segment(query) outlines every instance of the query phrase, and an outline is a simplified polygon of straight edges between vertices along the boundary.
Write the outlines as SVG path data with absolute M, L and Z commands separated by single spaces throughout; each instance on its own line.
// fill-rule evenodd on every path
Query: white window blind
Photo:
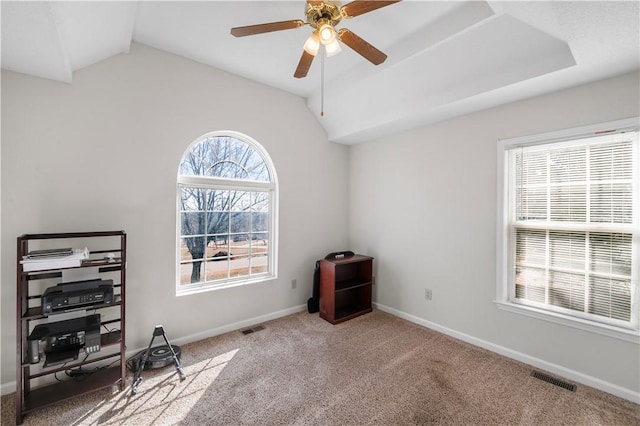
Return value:
M 638 227 L 638 133 L 634 131 L 560 142 L 508 148 L 509 191 L 508 229 L 509 235 L 509 301 L 585 319 L 634 329 L 638 327 L 637 249 Z

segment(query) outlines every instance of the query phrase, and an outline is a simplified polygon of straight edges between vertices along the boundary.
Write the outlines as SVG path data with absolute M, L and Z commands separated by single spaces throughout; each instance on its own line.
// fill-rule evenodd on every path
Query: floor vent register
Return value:
M 264 326 L 260 325 L 240 331 L 243 333 L 241 334 L 247 335 L 255 332 L 260 331 L 264 329 Z
M 573 384 L 567 382 L 538 371 L 532 371 L 531 376 L 538 379 L 560 387 L 566 389 L 570 391 L 575 392 L 577 388 L 577 386 Z

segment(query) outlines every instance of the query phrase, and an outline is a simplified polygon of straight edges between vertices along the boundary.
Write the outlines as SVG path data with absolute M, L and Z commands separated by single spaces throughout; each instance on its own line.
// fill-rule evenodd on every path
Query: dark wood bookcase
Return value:
M 126 233 L 122 231 L 52 233 L 44 234 L 25 234 L 17 237 L 17 304 L 16 409 L 16 423 L 21 424 L 25 415 L 31 411 L 83 394 L 116 385 L 124 391 L 126 368 L 125 323 L 126 279 Z M 48 321 L 55 321 L 55 314 L 43 315 L 41 297 L 45 287 L 62 282 L 63 269 L 96 268 L 100 278 L 114 279 L 114 302 L 109 304 L 99 304 L 81 308 L 101 314 L 101 350 L 86 357 L 82 354 L 75 361 L 44 367 L 42 358 L 38 363 L 30 363 L 28 356 L 28 337 L 34 326 Z M 68 268 L 64 267 L 32 271 L 25 271 L 21 261 L 32 249 L 69 247 L 73 242 L 81 242 L 89 248 L 90 256 L 78 266 Z M 65 376 L 64 372 L 86 366 L 85 371 L 95 371 L 77 380 Z M 111 260 L 106 257 L 109 253 L 115 254 Z M 54 377 L 63 381 L 54 381 Z
M 320 265 L 320 317 L 333 324 L 340 323 L 372 311 L 371 296 L 372 296 L 373 258 L 368 256 L 357 254 L 338 259 L 322 259 Z

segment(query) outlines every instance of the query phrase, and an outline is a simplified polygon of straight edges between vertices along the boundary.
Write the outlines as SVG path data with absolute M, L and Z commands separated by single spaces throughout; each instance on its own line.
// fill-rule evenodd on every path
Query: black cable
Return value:
M 84 378 L 99 371 L 109 368 L 114 364 L 118 363 L 120 359 L 116 359 L 108 364 L 88 370 L 81 368 L 84 366 L 80 365 L 77 369 L 65 370 L 65 374 L 75 380 L 81 377 L 84 381 Z M 91 354 L 87 354 L 82 362 L 83 364 Z
M 61 379 L 57 377 L 57 373 L 59 372 L 55 372 L 54 375 L 54 377 L 57 381 L 62 382 L 64 381 L 62 380 Z M 62 366 L 63 368 L 65 364 L 66 366 L 66 362 L 62 364 Z
M 126 362 L 126 364 L 127 368 L 135 373 L 141 366 L 140 366 L 143 356 L 146 351 L 146 349 L 142 351 L 129 358 Z
M 120 331 L 120 329 L 116 328 L 111 328 L 113 329 L 108 328 L 106 324 L 103 323 L 102 326 L 107 330 L 108 334 L 112 334 L 111 333 Z

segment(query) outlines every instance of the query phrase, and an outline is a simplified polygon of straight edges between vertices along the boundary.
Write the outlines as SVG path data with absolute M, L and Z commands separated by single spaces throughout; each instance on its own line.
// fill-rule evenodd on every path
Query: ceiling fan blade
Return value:
M 294 75 L 295 78 L 302 78 L 306 76 L 309 70 L 313 60 L 314 56 L 303 50 L 303 52 L 295 72 Z
M 305 24 L 305 22 L 301 20 L 291 20 L 287 21 L 283 21 L 261 24 L 231 28 L 231 34 L 236 37 L 240 37 L 270 32 L 297 28 Z
M 401 1 L 402 0 L 382 1 L 355 0 L 341 7 L 341 12 L 344 17 L 348 18 L 352 18 L 372 11 Z
M 388 56 L 382 52 L 348 29 L 343 28 L 338 31 L 338 38 L 345 44 L 375 65 L 379 65 L 385 61 Z

